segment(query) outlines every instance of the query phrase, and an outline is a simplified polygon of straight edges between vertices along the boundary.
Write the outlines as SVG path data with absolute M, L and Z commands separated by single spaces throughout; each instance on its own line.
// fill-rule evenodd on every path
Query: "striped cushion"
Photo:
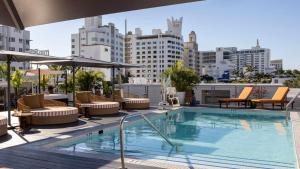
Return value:
M 147 98 L 126 98 L 124 99 L 125 103 L 148 103 L 151 101 Z
M 2 116 L 0 116 L 0 124 L 1 126 L 6 125 L 7 125 L 7 118 Z
M 115 108 L 119 107 L 119 103 L 117 102 L 94 102 L 90 103 L 84 103 L 80 104 L 80 107 L 84 107 L 95 108 L 100 108 L 104 109 Z
M 65 116 L 69 115 L 78 114 L 78 109 L 74 107 L 61 107 L 58 106 L 54 107 L 47 107 L 40 109 L 34 109 L 30 111 L 33 113 L 33 116 L 46 117 L 61 116 Z

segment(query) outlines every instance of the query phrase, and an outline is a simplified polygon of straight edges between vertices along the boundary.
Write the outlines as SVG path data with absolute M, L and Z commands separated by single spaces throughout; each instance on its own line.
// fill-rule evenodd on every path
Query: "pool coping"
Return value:
M 296 112 L 292 111 L 294 112 L 290 112 L 290 118 L 292 129 L 294 145 L 295 154 L 296 158 L 296 163 L 297 169 L 299 169 L 300 159 L 300 131 L 299 133 L 300 129 L 300 112 Z
M 59 150 L 55 148 L 55 146 L 74 139 L 77 139 L 82 136 L 84 137 L 88 133 L 92 133 L 96 132 L 100 130 L 111 130 L 116 128 L 119 126 L 119 122 L 113 122 L 111 123 L 102 125 L 84 129 L 85 130 L 79 131 L 74 131 L 72 132 L 72 136 L 66 136 L 65 138 L 61 137 L 58 141 L 56 137 L 50 138 L 27 144 L 22 147 L 26 148 L 30 148 L 37 149 L 48 152 L 55 152 L 63 154 L 73 154 L 67 152 L 63 150 L 59 151 Z M 298 112 L 292 111 L 294 112 L 290 112 L 290 118 L 292 129 L 292 134 L 294 143 L 294 147 L 296 160 L 296 165 L 297 169 L 300 169 L 299 167 L 300 161 L 300 132 L 296 132 L 300 130 L 300 112 Z M 192 109 L 195 108 L 209 108 L 207 107 L 176 107 L 176 108 L 169 110 L 153 110 L 143 113 L 147 116 L 150 115 L 151 117 L 154 116 L 159 116 L 164 113 L 166 113 L 170 111 L 180 110 L 186 108 Z M 133 118 L 133 120 L 129 122 L 129 124 L 143 119 L 140 117 L 136 117 L 138 118 Z M 283 111 L 276 111 L 277 115 L 283 116 L 286 113 Z M 251 109 L 250 111 L 254 112 L 257 111 L 263 111 L 260 109 Z M 249 109 L 233 109 L 237 111 L 242 110 L 249 111 Z M 267 114 L 274 112 L 274 110 L 270 110 Z M 130 157 L 126 157 L 126 159 L 131 160 Z M 90 155 L 86 155 L 82 154 L 82 155 L 87 157 Z M 144 163 L 140 163 L 141 166 Z M 80 156 L 79 153 L 76 155 Z M 105 158 L 101 158 L 99 159 L 103 159 Z M 116 160 L 111 160 L 114 161 Z

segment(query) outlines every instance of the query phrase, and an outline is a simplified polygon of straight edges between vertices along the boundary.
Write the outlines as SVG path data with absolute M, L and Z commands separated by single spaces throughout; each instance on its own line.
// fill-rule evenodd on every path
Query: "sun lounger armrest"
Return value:
M 54 106 L 67 106 L 66 103 L 54 100 L 49 100 L 45 99 L 44 102 L 44 106 L 48 107 L 49 105 L 49 107 Z

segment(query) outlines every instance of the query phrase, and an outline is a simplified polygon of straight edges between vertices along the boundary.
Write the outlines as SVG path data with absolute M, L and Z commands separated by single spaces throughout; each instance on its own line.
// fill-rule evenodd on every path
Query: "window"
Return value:
M 15 51 L 15 48 L 13 47 L 9 47 L 10 52 L 11 51 Z
M 9 42 L 15 42 L 15 38 L 13 37 L 9 37 Z
M 75 45 L 72 45 L 72 48 L 75 48 Z
M 23 52 L 23 49 L 21 48 L 19 48 L 19 52 Z
M 19 39 L 19 43 L 23 43 L 23 39 Z
M 72 39 L 72 42 L 75 42 L 75 39 Z

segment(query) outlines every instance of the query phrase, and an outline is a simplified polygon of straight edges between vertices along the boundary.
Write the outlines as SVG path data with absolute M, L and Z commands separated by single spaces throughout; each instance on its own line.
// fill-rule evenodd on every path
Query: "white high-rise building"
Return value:
M 271 54 L 270 49 L 265 48 L 261 48 L 259 44 L 259 42 L 257 39 L 257 44 L 256 46 L 251 48 L 252 49 L 243 49 L 235 52 L 231 58 L 231 61 L 236 65 L 236 69 L 237 69 L 241 71 L 246 67 L 248 66 L 252 66 L 254 69 L 256 73 L 270 73 L 275 70 L 270 66 L 270 56 Z
M 173 66 L 177 60 L 183 60 L 183 50 L 184 52 L 183 38 L 181 33 L 182 25 L 182 18 L 178 19 L 168 19 L 168 30 L 164 33 L 159 29 L 153 29 L 151 35 L 143 35 L 141 28 L 136 28 L 134 33 L 130 32 L 127 34 L 125 42 L 126 53 L 125 58 L 126 63 L 141 64 L 146 66 L 142 68 L 138 68 L 130 69 L 130 73 L 137 78 L 144 78 L 150 83 L 156 83 L 160 82 L 160 75 L 169 67 Z
M 0 50 L 7 50 L 11 51 L 24 52 L 30 49 L 30 32 L 25 30 L 19 30 L 13 27 L 6 26 L 2 25 L 2 27 L 0 24 Z M 28 62 L 21 63 L 19 62 L 12 62 L 11 66 L 11 70 L 13 71 L 17 69 L 24 70 L 29 69 L 30 66 Z
M 202 68 L 201 65 L 200 52 L 199 54 L 198 47 L 196 34 L 193 30 L 189 35 L 189 38 L 188 42 L 184 42 L 184 60 L 185 66 L 194 70 L 195 70 L 198 75 L 201 75 Z
M 111 61 L 121 63 L 125 62 L 124 61 L 124 38 L 123 34 L 119 33 L 119 30 L 115 27 L 113 23 L 109 23 L 108 25 L 102 25 L 102 16 L 97 16 L 93 17 L 85 18 L 85 26 L 79 29 L 79 33 L 74 34 L 70 35 L 72 36 L 72 47 L 71 51 L 72 55 L 83 57 L 87 57 L 85 56 L 86 51 L 82 48 L 83 46 L 98 45 L 102 45 L 109 46 L 111 49 Z
M 107 25 L 102 25 L 102 16 L 96 16 L 94 17 L 85 18 L 85 22 L 84 27 L 80 28 L 78 33 L 71 35 L 71 52 L 73 56 L 77 56 L 87 58 L 99 59 L 101 60 L 122 63 L 124 62 L 124 37 L 114 25 L 112 22 Z M 111 55 L 107 55 L 108 52 Z M 108 78 L 110 79 L 111 74 Z
M 224 72 L 231 72 L 234 70 L 238 70 L 242 73 L 248 65 L 254 68 L 255 73 L 271 73 L 274 71 L 274 67 L 270 65 L 270 49 L 265 48 L 261 48 L 257 40 L 257 45 L 249 49 L 245 49 L 239 50 L 235 47 L 225 47 L 227 48 L 220 47 L 216 48 L 216 51 L 200 51 L 200 55 L 203 66 L 203 73 L 214 77 L 215 78 L 220 78 Z

